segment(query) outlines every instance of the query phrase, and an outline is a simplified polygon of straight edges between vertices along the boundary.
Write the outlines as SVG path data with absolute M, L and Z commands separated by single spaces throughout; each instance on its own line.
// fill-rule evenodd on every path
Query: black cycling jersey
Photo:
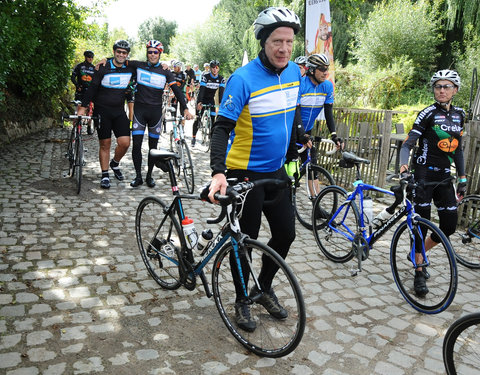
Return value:
M 186 70 L 185 71 L 185 72 L 188 78 L 188 84 L 190 84 L 195 81 L 195 73 L 193 69 L 191 68 Z
M 461 176 L 465 175 L 465 171 L 462 144 L 463 127 L 465 118 L 465 112 L 461 108 L 453 106 L 448 111 L 436 102 L 420 112 L 412 128 L 402 146 L 400 157 L 400 164 L 404 165 L 408 163 L 410 150 L 414 147 L 418 139 L 419 145 L 413 159 L 413 165 L 435 168 L 439 170 L 449 170 L 452 162 L 454 162 L 457 169 L 457 175 Z
M 219 102 L 221 102 L 225 86 L 225 79 L 220 75 L 213 77 L 211 73 L 203 74 L 201 79 L 200 88 L 198 96 L 197 103 L 213 103 L 215 94 L 218 88 L 219 91 L 218 96 Z
M 134 68 L 130 66 L 124 65 L 121 67 L 116 67 L 113 63 L 112 59 L 108 59 L 105 66 L 100 66 L 98 71 L 95 72 L 92 82 L 82 101 L 82 107 L 87 107 L 92 100 L 96 104 L 106 107 L 123 107 L 126 99 L 126 91 L 131 80 L 134 74 Z
M 95 69 L 94 65 L 86 61 L 78 64 L 73 69 L 71 77 L 71 81 L 75 86 L 77 88 L 77 92 L 83 94 L 90 85 L 94 75 Z
M 175 95 L 179 100 L 182 112 L 187 108 L 186 102 L 183 94 L 174 76 L 171 71 L 164 69 L 160 63 L 153 65 L 148 62 L 132 60 L 128 60 L 128 66 L 136 68 L 136 81 L 137 83 L 135 97 L 135 102 L 152 106 L 162 106 L 163 93 L 166 86 L 170 86 L 172 89 Z
M 177 72 L 173 71 L 172 73 L 176 82 L 177 86 L 182 90 L 183 90 L 186 82 L 186 76 L 184 72 L 182 71 Z

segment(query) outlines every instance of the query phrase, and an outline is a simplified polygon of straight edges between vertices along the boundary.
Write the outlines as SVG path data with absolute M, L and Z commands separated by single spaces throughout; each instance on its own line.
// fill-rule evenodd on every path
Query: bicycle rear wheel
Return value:
M 181 153 L 181 160 L 184 180 L 188 193 L 193 194 L 194 190 L 194 171 L 192 157 L 186 141 L 183 138 L 180 145 Z
M 312 213 L 313 232 L 316 242 L 320 249 L 327 258 L 335 262 L 343 263 L 353 258 L 354 254 L 352 244 L 355 236 L 359 231 L 359 216 L 358 209 L 353 201 L 346 203 L 347 193 L 344 189 L 337 186 L 328 186 L 321 191 L 315 200 Z
M 235 316 L 236 291 L 232 276 L 232 270 L 238 270 L 234 249 L 230 243 L 224 246 L 216 257 L 212 275 L 212 285 L 215 303 L 220 314 L 227 328 L 238 341 L 249 350 L 260 356 L 271 357 L 279 357 L 287 355 L 294 350 L 302 339 L 306 319 L 304 302 L 300 288 L 293 273 L 285 262 L 275 251 L 259 242 L 251 239 L 245 239 L 246 247 L 239 249 L 239 256 L 242 266 L 252 277 L 247 277 L 245 271 L 246 285 L 246 294 L 250 293 L 250 289 L 256 285 L 255 279 L 262 281 L 262 276 L 260 271 L 262 267 L 262 261 L 266 261 L 278 269 L 275 275 L 271 286 L 278 298 L 278 302 L 288 311 L 288 315 L 285 319 L 279 320 L 270 315 L 262 305 L 254 302 L 249 298 L 245 297 L 250 308 L 251 317 L 256 323 L 256 329 L 252 332 L 244 331 L 237 326 Z
M 298 186 L 295 187 L 292 198 L 296 216 L 300 223 L 306 228 L 312 230 L 312 214 L 313 204 L 317 195 L 327 186 L 334 185 L 334 180 L 330 173 L 325 169 L 317 165 L 307 164 L 303 172 L 298 181 Z
M 135 223 L 137 242 L 142 259 L 149 273 L 158 284 L 164 288 L 172 290 L 177 289 L 180 285 L 179 263 L 178 259 L 183 243 L 182 231 L 178 222 L 172 213 L 165 216 L 165 210 L 169 207 L 161 200 L 154 197 L 147 197 L 142 200 L 137 209 Z
M 75 149 L 76 147 L 75 153 L 74 170 L 73 174 L 75 177 L 77 189 L 77 194 L 79 194 L 81 190 L 82 175 L 82 171 L 84 162 L 84 154 L 83 141 L 79 131 L 77 134 Z
M 394 279 L 402 295 L 405 299 L 412 307 L 421 312 L 431 314 L 439 313 L 447 308 L 453 300 L 457 289 L 458 277 L 456 264 L 453 251 L 449 241 L 441 231 L 431 221 L 418 217 L 413 220 L 413 235 L 410 231 L 406 221 L 402 222 L 393 235 L 390 250 L 390 259 L 391 267 Z M 413 285 L 414 277 L 414 269 L 412 263 L 408 257 L 414 247 L 416 242 L 420 241 L 421 246 L 423 246 L 423 242 L 420 237 L 426 238 L 435 232 L 442 241 L 426 253 L 430 264 L 427 269 L 430 276 L 427 281 L 429 292 L 424 296 L 417 296 L 414 291 Z M 422 232 L 422 236 L 418 235 Z
M 457 259 L 459 263 L 469 268 L 476 269 L 480 268 L 480 195 L 469 195 L 464 197 L 458 206 L 458 219 L 456 231 L 449 239 L 451 243 Z
M 200 130 L 201 131 L 202 139 L 202 145 L 207 148 L 207 152 L 210 148 L 210 135 L 211 125 L 210 110 L 205 110 L 202 116 L 201 122 L 202 122 Z
M 174 135 L 173 131 L 174 130 L 170 131 L 170 151 L 176 153 L 181 156 L 182 154 L 181 155 L 182 150 L 180 144 L 179 146 L 179 141 L 174 140 Z M 175 158 L 172 160 L 173 164 L 175 173 L 178 178 L 180 175 L 181 159 L 179 162 L 179 160 Z
M 465 374 L 480 375 L 480 313 L 474 313 L 465 316 L 459 319 L 452 324 L 447 331 L 443 343 L 443 359 L 447 375 Z
M 68 160 L 69 165 L 69 169 L 68 176 L 71 177 L 73 176 L 75 163 L 75 159 L 76 145 L 75 146 L 76 139 L 75 141 L 76 133 L 76 128 L 75 123 L 72 128 L 70 133 L 70 137 L 67 149 L 66 156 Z

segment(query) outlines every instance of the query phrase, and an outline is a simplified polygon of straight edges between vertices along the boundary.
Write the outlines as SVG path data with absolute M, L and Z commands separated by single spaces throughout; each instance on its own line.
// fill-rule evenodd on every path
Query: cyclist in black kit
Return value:
M 173 64 L 173 71 L 172 73 L 174 78 L 176 82 L 176 86 L 180 88 L 182 95 L 185 101 L 185 88 L 187 80 L 187 76 L 186 75 L 182 70 L 182 62 L 176 60 Z M 173 97 L 171 101 L 171 105 L 175 110 L 175 112 L 171 114 L 176 117 L 176 113 L 178 105 L 178 98 L 174 97 Z
M 411 150 L 418 141 L 418 148 L 412 159 L 412 170 L 416 182 L 420 184 L 415 190 L 414 200 L 415 210 L 422 217 L 430 219 L 432 198 L 437 208 L 441 230 L 448 237 L 455 232 L 458 217 L 457 212 L 455 189 L 450 180 L 447 185 L 443 184 L 438 186 L 422 186 L 422 182 L 441 182 L 447 180 L 450 176 L 450 169 L 452 162 L 455 164 L 458 184 L 457 193 L 461 197 L 466 193 L 466 181 L 462 143 L 462 138 L 465 115 L 463 109 L 451 105 L 453 97 L 461 87 L 460 77 L 457 72 L 450 70 L 441 70 L 433 75 L 430 82 L 436 102 L 420 112 L 412 128 L 402 146 L 400 154 L 400 171 L 404 177 L 408 176 L 409 170 L 408 161 Z M 429 277 L 428 271 L 423 267 L 419 267 L 415 270 L 414 289 L 416 294 L 422 296 L 429 292 L 426 281 Z M 425 240 L 425 249 L 429 250 L 441 241 L 431 236 Z M 421 253 L 416 253 L 416 264 L 424 263 Z
M 94 56 L 93 51 L 87 50 L 84 53 L 85 61 L 76 65 L 73 70 L 71 77 L 71 81 L 74 85 L 76 89 L 75 96 L 75 101 L 81 101 L 84 95 L 92 80 L 95 71 L 92 63 Z
M 205 109 L 203 109 L 203 104 L 208 104 L 215 105 L 215 94 L 218 89 L 218 99 L 221 103 L 225 86 L 225 79 L 219 74 L 219 66 L 220 64 L 218 60 L 212 60 L 210 63 L 210 71 L 203 74 L 202 77 L 197 102 L 197 118 L 193 125 L 192 142 L 191 144 L 194 148 L 196 141 L 196 135 L 201 118 Z M 212 125 L 215 121 L 216 112 L 212 109 L 210 113 L 212 118 Z
M 149 138 L 149 149 L 153 149 L 157 147 L 161 131 L 162 111 L 162 100 L 164 88 L 170 86 L 178 100 L 182 112 L 187 119 L 193 118 L 187 108 L 184 96 L 172 72 L 164 69 L 160 61 L 160 56 L 163 51 L 163 47 L 162 43 L 156 40 L 151 40 L 146 43 L 147 55 L 147 62 L 137 61 L 129 61 L 128 66 L 136 68 L 137 84 L 135 99 L 134 120 L 132 126 L 132 137 L 133 141 L 132 156 L 136 173 L 136 178 L 129 184 L 133 187 L 139 187 L 143 182 L 141 171 L 142 157 L 142 152 L 141 148 L 146 127 L 148 126 Z M 153 165 L 148 159 L 148 171 L 146 177 L 147 186 L 151 187 L 155 187 L 155 182 L 152 177 Z
M 100 147 L 99 152 L 100 165 L 102 170 L 101 187 L 105 189 L 110 188 L 110 181 L 108 169 L 109 164 L 112 169 L 116 178 L 121 181 L 125 179 L 119 167 L 119 163 L 121 159 L 127 151 L 130 144 L 130 135 L 129 120 L 125 112 L 124 107 L 126 96 L 126 91 L 134 72 L 133 68 L 124 64 L 130 51 L 130 46 L 128 42 L 124 40 L 117 40 L 113 47 L 114 57 L 107 60 L 106 65 L 100 67 L 95 73 L 91 84 L 82 100 L 82 106 L 78 112 L 79 116 L 85 114 L 90 101 L 94 101 L 94 115 L 101 115 L 101 127 L 97 124 Z M 115 150 L 113 159 L 109 162 L 111 143 L 111 136 L 112 130 L 117 138 L 117 145 Z

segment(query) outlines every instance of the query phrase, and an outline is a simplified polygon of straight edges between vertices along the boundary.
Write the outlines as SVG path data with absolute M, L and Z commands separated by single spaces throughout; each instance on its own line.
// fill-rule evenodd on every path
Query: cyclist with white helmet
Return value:
M 220 107 L 211 142 L 211 158 L 212 178 L 209 197 L 214 202 L 214 192 L 225 194 L 227 185 L 226 177 L 237 178 L 241 181 L 248 177 L 251 181 L 266 178 L 276 178 L 289 180 L 284 167 L 285 157 L 290 140 L 299 96 L 301 76 L 299 68 L 290 60 L 294 37 L 301 27 L 299 18 L 295 13 L 285 7 L 270 7 L 260 13 L 254 23 L 254 32 L 262 47 L 257 57 L 244 66 L 236 70 L 228 80 Z M 240 223 L 242 231 L 254 239 L 258 237 L 263 212 L 270 226 L 271 236 L 268 245 L 277 251 L 285 259 L 295 236 L 295 220 L 293 208 L 287 189 L 274 192 L 261 188 L 251 191 L 246 198 Z M 256 302 L 263 306 L 274 319 L 285 319 L 289 313 L 279 302 L 271 286 L 277 267 L 269 263 L 263 263 L 259 281 L 265 291 Z M 250 307 L 245 301 L 238 282 L 240 275 L 233 274 L 237 294 L 235 308 L 236 322 L 240 329 L 252 332 L 256 329 L 256 322 L 251 318 Z M 264 204 L 272 198 L 272 194 L 276 195 L 275 204 Z M 255 286 L 249 293 L 258 293 Z M 248 280 L 248 275 L 243 275 L 244 280 Z
M 420 112 L 400 151 L 400 171 L 405 178 L 411 172 L 419 185 L 415 190 L 414 198 L 415 210 L 422 217 L 430 219 L 432 198 L 437 208 L 440 224 L 440 228 L 447 237 L 454 233 L 458 217 L 457 212 L 455 190 L 452 182 L 448 180 L 450 176 L 452 161 L 455 165 L 458 184 L 457 194 L 462 198 L 466 191 L 466 181 L 462 142 L 462 138 L 465 113 L 463 109 L 452 105 L 452 99 L 460 88 L 461 84 L 459 74 L 452 70 L 440 70 L 433 75 L 430 82 L 436 102 Z M 425 267 L 419 267 L 415 270 L 414 285 L 415 294 L 422 296 L 427 294 L 429 290 L 426 284 L 429 274 Z M 432 236 L 425 240 L 425 249 L 430 249 L 441 240 Z M 418 147 L 411 161 L 412 169 L 409 171 L 409 155 L 418 140 Z M 422 186 L 422 182 L 440 182 L 449 181 L 437 186 Z M 421 265 L 424 261 L 419 251 L 416 255 L 416 263 Z
M 300 69 L 302 77 L 304 76 L 307 70 L 306 66 L 307 58 L 306 56 L 297 56 L 299 57 L 295 58 L 294 63 L 298 65 Z
M 136 178 L 129 183 L 133 187 L 137 187 L 143 184 L 142 171 L 142 144 L 145 131 L 148 126 L 149 140 L 149 149 L 157 148 L 159 138 L 161 133 L 162 107 L 162 100 L 165 87 L 170 86 L 172 90 L 179 102 L 181 110 L 185 117 L 190 118 L 192 117 L 187 108 L 184 96 L 174 76 L 170 71 L 165 69 L 160 61 L 161 54 L 163 51 L 163 46 L 161 42 L 156 40 L 149 40 L 146 44 L 147 61 L 139 61 L 131 60 L 128 62 L 129 66 L 136 68 L 137 78 L 137 91 L 135 97 L 134 118 L 132 126 L 132 136 L 133 142 L 132 153 L 132 157 L 136 173 Z M 146 176 L 146 183 L 148 187 L 155 187 L 155 182 L 152 176 L 154 164 L 148 159 L 148 168 Z

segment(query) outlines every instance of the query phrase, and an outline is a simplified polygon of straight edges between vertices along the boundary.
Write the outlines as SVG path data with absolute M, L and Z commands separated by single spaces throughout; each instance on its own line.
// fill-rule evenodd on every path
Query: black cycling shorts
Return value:
M 94 122 L 97 128 L 98 137 L 100 140 L 105 139 L 111 138 L 112 131 L 117 138 L 124 136 L 130 136 L 130 122 L 127 116 L 123 107 L 104 107 L 95 105 L 93 113 L 94 116 L 100 115 L 100 124 L 98 124 L 98 120 Z

